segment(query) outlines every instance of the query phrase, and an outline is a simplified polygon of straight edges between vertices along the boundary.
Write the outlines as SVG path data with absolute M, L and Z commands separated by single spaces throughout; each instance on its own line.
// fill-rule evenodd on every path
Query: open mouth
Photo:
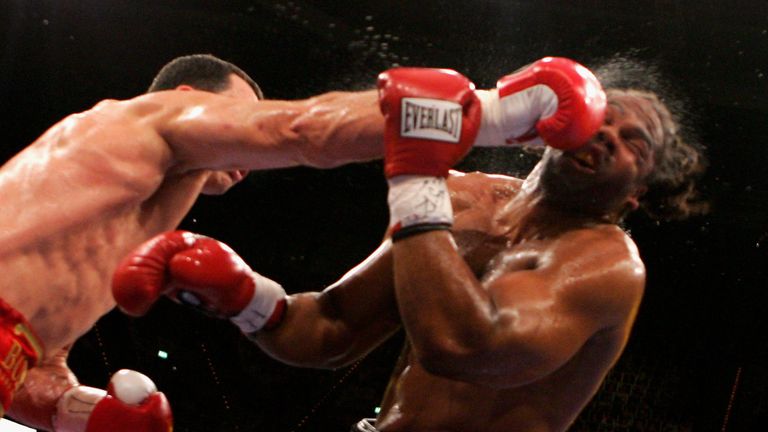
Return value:
M 585 150 L 580 150 L 570 154 L 571 159 L 576 163 L 576 165 L 585 170 L 592 172 L 596 171 L 596 159 L 592 152 Z

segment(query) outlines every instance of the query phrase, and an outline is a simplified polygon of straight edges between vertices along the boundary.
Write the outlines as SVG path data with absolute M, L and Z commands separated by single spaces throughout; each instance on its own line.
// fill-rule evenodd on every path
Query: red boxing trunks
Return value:
M 23 316 L 0 298 L 0 416 L 3 416 L 11 404 L 14 394 L 23 382 L 30 367 L 36 366 L 43 356 L 43 350 L 42 345 Z

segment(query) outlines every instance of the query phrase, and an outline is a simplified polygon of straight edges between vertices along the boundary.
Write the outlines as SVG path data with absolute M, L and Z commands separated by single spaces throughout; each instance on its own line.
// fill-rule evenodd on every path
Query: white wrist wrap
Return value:
M 104 390 L 85 386 L 77 385 L 68 390 L 58 399 L 57 406 L 57 410 L 52 419 L 55 432 L 81 432 L 85 431 L 91 413 L 95 407 L 108 393 Z
M 401 229 L 421 225 L 450 227 L 453 222 L 453 213 L 449 194 L 445 178 L 414 175 L 403 175 L 394 177 L 388 180 L 389 185 L 388 200 L 390 211 L 390 226 L 395 232 Z
M 508 95 L 500 99 L 498 89 L 486 90 L 477 90 L 476 94 L 481 103 L 482 111 L 481 125 L 474 145 L 484 147 L 502 146 L 522 142 L 528 145 L 544 145 L 543 141 L 538 136 L 526 141 L 517 139 L 535 133 L 535 125 L 540 119 L 548 117 L 556 112 L 558 104 L 558 99 L 554 92 L 546 85 L 536 85 L 518 92 Z
M 265 325 L 272 315 L 278 302 L 288 296 L 281 285 L 274 281 L 253 272 L 252 277 L 255 285 L 254 290 L 254 294 L 250 302 L 240 313 L 229 320 L 239 327 L 243 333 L 247 334 L 257 332 Z

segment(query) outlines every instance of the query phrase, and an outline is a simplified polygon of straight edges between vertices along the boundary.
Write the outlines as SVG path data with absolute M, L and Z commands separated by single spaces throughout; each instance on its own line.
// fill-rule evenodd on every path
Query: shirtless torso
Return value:
M 119 259 L 146 236 L 176 226 L 194 202 L 209 176 L 203 171 L 163 177 L 163 166 L 159 160 L 142 160 L 143 155 L 139 150 L 159 144 L 160 136 L 150 130 L 144 131 L 135 126 L 135 117 L 125 116 L 119 129 L 113 126 L 125 112 L 110 101 L 93 112 L 71 117 L 56 125 L 29 147 L 6 164 L 0 172 L 0 195 L 13 206 L 5 206 L 0 213 L 0 266 L 3 276 L 0 286 L 3 299 L 25 315 L 45 348 L 45 357 L 41 366 L 30 371 L 9 412 L 11 416 L 30 425 L 48 428 L 56 400 L 77 381 L 66 365 L 68 347 L 115 305 L 109 288 L 112 272 Z M 102 122 L 112 125 L 108 128 L 99 127 Z
M 550 374 L 523 384 L 506 385 L 502 376 L 496 386 L 466 382 L 433 374 L 423 369 L 408 345 L 399 359 L 383 402 L 376 428 L 385 431 L 560 431 L 567 427 L 595 393 L 605 375 L 618 358 L 626 342 L 634 317 L 634 311 L 611 325 L 607 321 L 604 327 L 589 337 L 574 356 Z M 567 248 L 578 254 L 578 248 L 598 247 L 599 242 L 615 243 L 622 255 L 611 257 L 618 262 L 625 260 L 638 272 L 643 272 L 643 266 L 632 243 L 623 232 L 611 224 L 565 230 L 555 233 L 520 233 L 519 226 L 507 207 L 520 189 L 522 181 L 518 179 L 474 173 L 455 178 L 451 183 L 454 208 L 456 212 L 453 234 L 461 254 L 484 287 L 503 291 L 490 294 L 496 298 L 504 297 L 503 304 L 528 304 L 533 301 L 549 301 L 551 307 L 559 307 L 567 293 L 553 293 L 548 286 L 540 286 L 540 292 L 516 291 L 514 286 L 494 287 L 494 282 L 512 272 L 534 272 L 551 264 L 546 262 L 558 258 L 551 255 Z M 617 291 L 626 290 L 630 309 L 637 309 L 642 291 L 632 279 L 626 285 L 613 287 Z M 577 278 L 576 269 L 568 269 Z
M 138 144 L 140 140 L 160 140 L 160 136 L 149 136 L 153 131 L 138 135 L 129 118 L 123 119 L 124 130 L 109 130 L 110 138 L 86 135 L 99 133 L 95 122 L 105 119 L 86 119 L 103 115 L 120 116 L 119 110 L 104 108 L 104 114 L 87 114 L 80 118 L 64 120 L 3 167 L 0 180 L 3 199 L 14 204 L 0 212 L 1 238 L 0 254 L 4 278 L 0 282 L 4 299 L 24 314 L 42 341 L 48 353 L 53 353 L 71 343 L 90 328 L 97 319 L 115 306 L 109 289 L 112 271 L 120 258 L 148 235 L 175 227 L 193 204 L 207 178 L 206 172 L 165 176 L 161 163 L 153 168 L 139 160 L 139 148 L 152 148 Z M 100 149 L 97 143 L 110 139 L 110 144 Z
M 306 367 L 333 368 L 353 363 L 401 328 L 405 329 L 407 344 L 384 396 L 376 426 L 382 432 L 469 432 L 492 431 L 561 432 L 567 429 L 595 392 L 626 344 L 642 298 L 646 272 L 634 242 L 617 225 L 628 212 L 637 209 L 655 162 L 655 151 L 664 141 L 659 119 L 650 102 L 632 95 L 619 95 L 611 100 L 598 134 L 580 148 L 563 152 L 549 147 L 526 180 L 476 173 L 450 175 L 447 181 L 454 217 L 443 214 L 435 224 L 392 241 L 387 239 L 369 257 L 324 290 L 287 295 L 287 307 L 275 326 L 240 327 L 266 352 L 285 363 Z M 219 252 L 198 263 L 226 281 L 212 286 L 195 271 L 177 276 L 184 289 L 201 295 L 213 306 L 218 299 L 244 293 L 261 302 L 274 285 L 233 259 L 234 251 L 216 246 Z M 417 203 L 435 214 L 444 189 L 427 187 Z M 134 258 L 148 260 L 155 257 L 167 234 L 161 234 L 159 240 L 135 252 Z M 240 305 L 234 311 L 273 316 L 277 306 L 266 310 Z M 231 283 L 232 274 L 250 280 L 251 284 Z M 390 202 L 392 214 L 399 209 Z
M 24 315 L 46 350 L 42 366 L 31 369 L 9 412 L 16 419 L 50 428 L 50 411 L 60 393 L 77 382 L 66 365 L 68 347 L 115 305 L 110 289 L 112 273 L 120 260 L 138 244 L 160 232 L 176 228 L 201 193 L 221 194 L 242 179 L 246 170 L 304 165 L 324 167 L 381 156 L 381 125 L 375 93 L 333 93 L 302 101 L 258 101 L 252 92 L 244 97 L 195 91 L 173 91 L 148 94 L 128 101 L 105 101 L 86 112 L 68 116 L 0 168 L 0 194 L 4 203 L 0 211 L 0 298 Z M 364 121 L 344 111 L 355 107 Z M 244 82 L 235 82 L 232 89 L 243 91 Z M 351 140 L 362 144 L 350 147 Z
M 642 296 L 645 271 L 634 244 L 619 227 L 609 224 L 576 224 L 563 221 L 548 225 L 525 222 L 529 212 L 521 198 L 522 179 L 477 173 L 465 174 L 455 173 L 448 179 L 455 215 L 453 235 L 460 254 L 485 291 L 495 315 L 494 328 L 501 336 L 494 348 L 464 364 L 449 358 L 432 358 L 427 367 L 414 351 L 415 343 L 422 343 L 422 329 L 406 327 L 409 341 L 396 366 L 382 402 L 376 426 L 380 431 L 429 431 L 563 431 L 594 394 L 625 345 Z M 427 324 L 432 320 L 425 308 L 430 299 L 395 299 L 392 243 L 386 240 L 376 252 L 321 293 L 292 294 L 286 319 L 279 329 L 254 335 L 254 340 L 266 351 L 286 362 L 302 366 L 337 367 L 358 359 L 398 329 L 409 314 L 408 305 L 414 305 L 413 314 Z M 454 329 L 443 330 L 438 323 L 427 332 L 436 339 L 447 338 Z M 470 326 L 469 317 L 456 314 L 449 321 Z
M 50 129 L 34 143 L 6 163 L 0 171 L 0 195 L 5 203 L 0 212 L 0 260 L 3 276 L 0 286 L 3 298 L 27 317 L 49 354 L 72 342 L 115 305 L 109 290 L 113 268 L 128 251 L 156 233 L 175 228 L 202 192 L 222 193 L 244 177 L 243 170 L 304 165 L 327 167 L 381 156 L 381 123 L 375 93 L 333 93 L 304 101 L 243 101 L 204 92 L 161 92 L 126 101 L 105 101 L 86 112 L 69 116 Z

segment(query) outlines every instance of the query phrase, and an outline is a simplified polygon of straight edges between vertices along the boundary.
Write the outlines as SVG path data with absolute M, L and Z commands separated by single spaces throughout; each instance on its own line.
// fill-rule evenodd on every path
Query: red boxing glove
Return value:
M 388 178 L 406 174 L 446 177 L 450 168 L 468 152 L 475 139 L 479 125 L 481 108 L 474 91 L 474 85 L 465 77 L 452 70 L 421 68 L 394 68 L 379 74 L 378 81 L 380 108 L 386 119 L 384 136 L 385 148 L 385 173 Z
M 445 181 L 450 168 L 468 152 L 476 138 L 481 118 L 481 107 L 472 83 L 465 77 L 454 71 L 443 69 L 413 68 L 395 68 L 380 74 L 378 81 L 380 107 L 385 119 L 384 141 L 385 145 L 384 165 L 389 187 L 390 225 L 394 242 L 410 235 L 433 230 L 450 228 L 453 221 L 453 214 L 449 195 Z
M 247 334 L 265 328 L 271 328 L 279 322 L 284 312 L 286 294 L 280 285 L 256 273 L 228 246 L 214 239 L 184 231 L 162 233 L 142 244 L 122 261 L 113 275 L 112 290 L 118 306 L 127 314 L 137 316 L 144 315 L 160 295 L 165 295 L 178 302 L 196 307 L 211 315 L 229 318 Z
M 107 391 L 87 386 L 77 385 L 66 391 L 59 399 L 53 419 L 53 424 L 55 432 L 171 432 L 173 428 L 173 417 L 170 406 L 164 394 L 157 391 L 155 384 L 147 376 L 135 371 L 124 369 L 115 373 L 109 381 Z
M 53 420 L 54 428 L 58 432 L 171 432 L 173 428 L 173 420 L 170 406 L 164 394 L 158 391 L 154 383 L 143 374 L 130 370 L 120 370 L 111 377 L 107 391 L 85 386 L 75 386 L 63 394 L 57 405 L 57 412 Z
M 134 371 L 122 370 L 113 375 L 108 387 L 107 395 L 96 405 L 91 414 L 85 432 L 132 432 L 136 431 L 151 432 L 170 432 L 174 429 L 170 406 L 164 394 L 157 391 L 153 383 L 145 376 Z
M 475 146 L 494 146 L 531 141 L 539 137 L 549 146 L 565 150 L 574 149 L 586 143 L 597 131 L 603 122 L 607 98 L 598 80 L 586 67 L 566 58 L 546 57 L 514 73 L 501 78 L 497 83 L 497 89 L 488 91 L 478 91 L 477 95 L 482 102 L 482 125 Z

